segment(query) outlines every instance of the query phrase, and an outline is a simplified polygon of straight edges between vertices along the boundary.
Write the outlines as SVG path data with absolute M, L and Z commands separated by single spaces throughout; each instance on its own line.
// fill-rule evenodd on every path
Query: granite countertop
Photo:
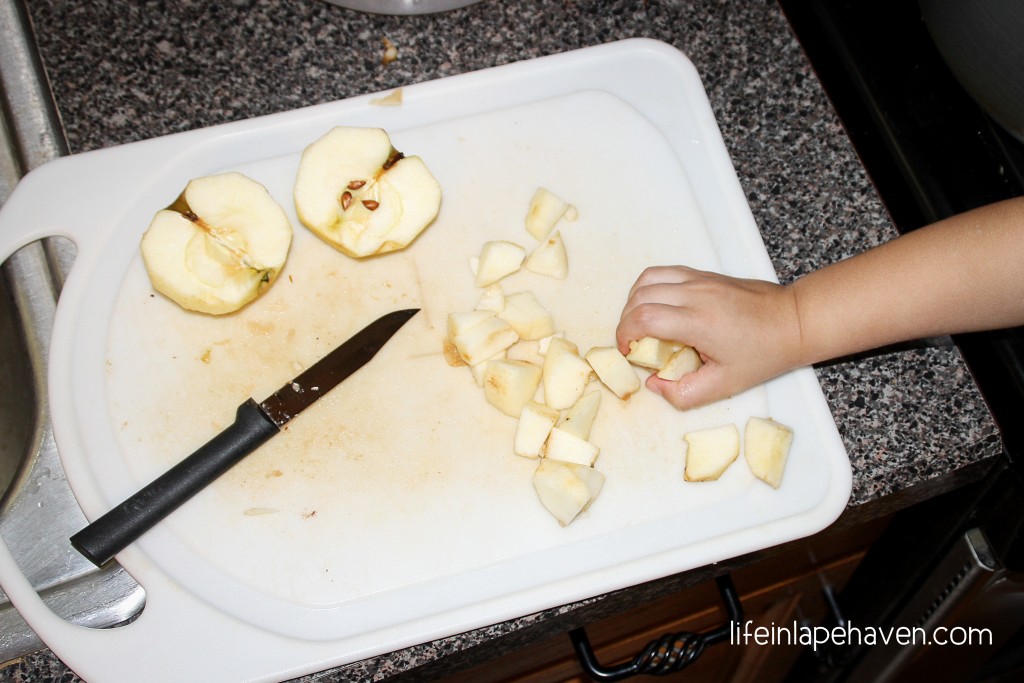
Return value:
M 334 100 L 629 37 L 658 38 L 684 51 L 700 74 L 737 173 L 781 281 L 787 281 L 894 237 L 896 232 L 779 8 L 772 2 L 725 2 L 721 0 L 517 0 L 488 0 L 444 14 L 404 17 L 360 14 L 317 0 L 176 0 L 100 0 L 88 3 L 26 0 L 71 151 L 80 152 Z M 976 479 L 1001 449 L 996 427 L 957 350 L 947 345 L 878 354 L 819 367 L 817 373 L 854 467 L 853 493 L 845 518 L 856 520 L 881 514 Z M 612 598 L 597 598 L 374 658 L 308 680 L 379 680 L 530 628 L 568 629 L 596 614 L 635 599 L 627 590 Z M 74 679 L 51 653 L 42 652 L 0 670 L 6 681 Z M 398 60 L 382 64 L 384 37 L 398 47 Z

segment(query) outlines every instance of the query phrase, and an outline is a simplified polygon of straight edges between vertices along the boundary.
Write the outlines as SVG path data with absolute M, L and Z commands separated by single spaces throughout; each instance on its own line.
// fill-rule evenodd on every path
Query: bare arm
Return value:
M 636 282 L 625 305 L 617 333 L 620 350 L 628 351 L 628 341 L 649 335 L 693 345 L 705 358 L 706 366 L 674 383 L 652 377 L 647 385 L 682 410 L 726 397 L 794 368 L 899 341 L 936 335 L 1024 325 L 1024 197 L 995 204 L 942 221 L 810 274 L 787 286 L 754 280 L 743 280 L 678 266 L 648 268 Z

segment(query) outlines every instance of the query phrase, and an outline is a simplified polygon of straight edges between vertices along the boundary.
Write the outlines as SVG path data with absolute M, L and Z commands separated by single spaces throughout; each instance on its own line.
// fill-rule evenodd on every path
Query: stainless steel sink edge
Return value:
M 98 570 L 72 548 L 67 538 L 87 523 L 63 473 L 49 418 L 46 372 L 52 327 L 60 290 L 74 257 L 74 246 L 66 240 L 54 238 L 28 245 L 4 262 L 0 296 L 12 296 L 15 316 L 5 315 L 0 324 L 11 324 L 21 336 L 5 333 L 1 338 L 9 348 L 0 348 L 9 366 L 27 365 L 28 374 L 17 367 L 8 376 L 24 379 L 3 390 L 12 393 L 16 411 L 0 413 L 0 420 L 18 420 L 16 425 L 0 424 L 0 437 L 18 437 L 13 458 L 20 454 L 20 463 L 4 470 L 9 485 L 0 479 L 0 531 L 25 574 L 55 613 L 78 625 L 105 628 L 128 622 L 144 608 L 145 591 L 115 562 Z M 20 0 L 0 0 L 0 204 L 8 198 L 21 174 L 67 152 L 67 147 L 32 35 L 26 9 Z M 39 649 L 44 645 L 0 591 L 0 663 Z

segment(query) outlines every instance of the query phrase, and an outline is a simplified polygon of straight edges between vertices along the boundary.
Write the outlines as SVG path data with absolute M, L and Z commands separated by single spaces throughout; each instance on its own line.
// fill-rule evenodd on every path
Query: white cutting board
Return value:
M 746 277 L 775 278 L 693 66 L 678 51 L 655 41 L 630 40 L 405 88 L 402 107 L 376 107 L 369 96 L 86 154 L 49 164 L 25 179 L 0 215 L 0 254 L 42 234 L 69 234 L 80 253 L 61 300 L 54 334 L 50 381 L 55 431 L 68 478 L 86 514 L 94 519 L 225 427 L 244 398 L 262 399 L 371 320 L 398 307 L 423 309 L 370 364 L 291 423 L 287 429 L 117 557 L 148 592 L 143 616 L 128 628 L 82 635 L 36 602 L 0 547 L 0 578 L 6 591 L 51 648 L 86 679 L 175 679 L 180 656 L 219 680 L 280 680 L 664 576 L 813 533 L 839 516 L 851 492 L 849 463 L 813 373 L 805 369 L 708 408 L 681 413 L 644 390 L 624 403 L 605 390 L 593 437 L 607 484 L 593 507 L 564 529 L 540 506 L 529 482 L 535 463 L 510 452 L 516 422 L 488 405 L 467 369 L 448 367 L 441 352 L 446 314 L 472 308 L 478 297 L 468 261 L 488 239 L 508 239 L 532 247 L 522 221 L 534 189 L 545 186 L 578 207 L 579 220 L 560 225 L 571 263 L 565 282 L 522 271 L 502 282 L 505 291 L 533 290 L 580 349 L 611 344 L 628 288 L 646 265 L 680 263 Z M 138 240 L 153 213 L 173 200 L 189 177 L 238 170 L 263 183 L 290 214 L 296 233 L 285 271 L 267 294 L 235 316 L 216 318 L 186 313 L 152 291 L 138 253 Z M 424 157 L 445 191 L 439 218 L 405 251 L 358 263 L 314 238 L 295 218 L 290 191 L 302 148 L 335 124 L 384 126 L 399 150 Z M 782 488 L 774 490 L 755 479 L 740 459 L 717 483 L 683 483 L 683 433 L 746 418 L 770 415 L 794 427 L 797 435 Z M 145 641 L 148 657 L 127 659 L 116 654 Z M 58 205 L 44 203 L 57 192 L 79 194 Z

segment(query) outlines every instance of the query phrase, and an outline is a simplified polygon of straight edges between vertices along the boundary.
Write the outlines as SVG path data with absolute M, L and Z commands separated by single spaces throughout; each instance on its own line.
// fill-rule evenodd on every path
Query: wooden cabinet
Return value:
M 793 629 L 793 623 L 818 625 L 828 611 L 823 589 L 827 585 L 839 591 L 848 579 L 870 545 L 884 528 L 887 520 L 878 520 L 849 529 L 825 532 L 787 545 L 752 563 L 731 572 L 751 634 L 759 626 Z M 686 631 L 702 632 L 721 626 L 727 618 L 715 583 L 710 581 L 664 596 L 587 625 L 586 632 L 603 666 L 627 661 L 647 643 L 667 633 Z M 758 644 L 751 635 L 745 645 L 741 636 L 709 647 L 687 668 L 669 676 L 639 677 L 633 680 L 698 681 L 702 683 L 770 683 L 783 680 L 804 647 L 799 644 Z M 582 672 L 567 634 L 559 633 L 442 679 L 446 683 L 586 683 L 591 679 Z

